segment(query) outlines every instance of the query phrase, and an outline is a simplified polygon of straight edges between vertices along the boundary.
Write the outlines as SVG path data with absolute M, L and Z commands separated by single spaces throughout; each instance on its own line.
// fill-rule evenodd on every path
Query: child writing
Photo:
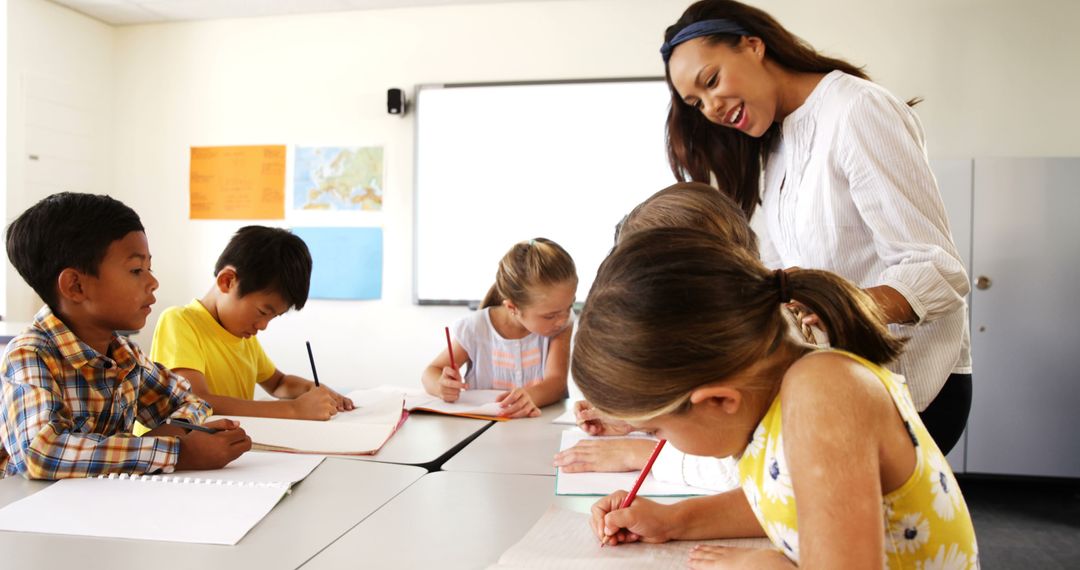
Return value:
M 212 434 L 163 424 L 169 417 L 199 424 L 211 414 L 210 406 L 189 391 L 187 381 L 148 359 L 135 343 L 119 332 L 143 328 L 159 284 L 152 273 L 148 242 L 138 214 L 119 201 L 100 195 L 61 193 L 47 197 L 25 211 L 7 228 L 6 251 L 15 269 L 45 302 L 31 325 L 8 344 L 0 366 L 0 471 L 5 477 L 19 475 L 33 479 L 54 479 L 114 473 L 168 473 L 174 470 L 221 468 L 251 448 L 251 441 L 235 422 L 217 421 L 207 425 L 220 430 Z M 133 437 L 130 432 L 136 419 L 152 429 L 143 437 Z
M 696 546 L 689 561 L 692 568 L 855 568 L 978 567 L 977 545 L 966 505 L 946 460 L 920 420 L 903 380 L 883 367 L 898 356 L 903 343 L 889 334 L 873 301 L 854 285 L 830 273 L 816 270 L 769 271 L 757 258 L 709 234 L 686 228 L 644 230 L 625 238 L 602 265 L 580 320 L 573 360 L 573 377 L 588 400 L 602 413 L 655 433 L 688 453 L 737 458 L 742 489 L 665 506 L 639 497 L 628 509 L 618 508 L 626 492 L 616 492 L 593 505 L 591 527 L 608 544 L 768 535 L 776 551 Z M 791 298 L 811 308 L 827 328 L 834 350 L 819 350 L 793 340 L 781 311 Z
M 194 393 L 210 402 L 216 414 L 318 420 L 327 420 L 340 411 L 354 409 L 353 402 L 324 385 L 317 388 L 312 381 L 279 371 L 263 350 L 256 336 L 275 318 L 293 308 L 302 309 L 308 297 L 312 261 L 308 248 L 301 238 L 284 229 L 252 225 L 241 228 L 230 240 L 216 262 L 214 283 L 203 297 L 188 304 L 167 309 L 158 320 L 151 348 L 151 358 L 189 380 Z M 256 383 L 277 400 L 257 401 L 253 399 Z
M 728 243 L 730 247 L 743 249 L 750 255 L 757 256 L 757 240 L 742 211 L 727 195 L 704 183 L 686 182 L 672 185 L 654 194 L 633 209 L 619 225 L 616 232 L 616 243 L 637 232 L 654 228 L 671 227 L 693 228 L 705 231 Z M 640 470 L 644 467 L 655 445 L 653 441 L 641 439 L 614 438 L 581 440 L 578 444 L 555 455 L 554 465 L 569 473 L 598 471 L 611 472 Z M 725 491 L 739 486 L 734 459 L 686 455 L 673 445 L 665 445 L 650 471 L 657 480 L 717 491 Z M 578 401 L 574 408 L 579 427 L 591 435 L 624 435 L 633 430 L 628 424 L 603 418 L 588 401 Z M 792 313 L 785 311 L 795 340 L 818 344 L 827 342 L 824 332 L 801 324 Z
M 456 401 L 464 388 L 508 390 L 497 398 L 502 407 L 501 414 L 510 418 L 540 416 L 540 408 L 566 397 L 570 342 L 572 331 L 572 309 L 578 281 L 573 260 L 561 246 L 545 238 L 536 238 L 515 244 L 500 261 L 495 282 L 485 297 L 479 310 L 453 324 L 454 363 L 470 365 L 464 377 L 451 364 L 450 354 L 444 349 L 422 373 L 422 382 L 426 391 L 448 402 Z

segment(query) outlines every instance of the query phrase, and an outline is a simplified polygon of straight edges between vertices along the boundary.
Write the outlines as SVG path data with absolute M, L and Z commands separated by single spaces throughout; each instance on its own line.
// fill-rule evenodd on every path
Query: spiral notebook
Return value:
M 303 479 L 325 458 L 316 456 L 248 452 L 221 470 L 188 471 L 167 475 L 112 475 L 89 478 L 60 480 L 40 491 L 0 509 L 0 530 L 54 534 L 192 543 L 235 545 L 274 508 L 294 483 Z

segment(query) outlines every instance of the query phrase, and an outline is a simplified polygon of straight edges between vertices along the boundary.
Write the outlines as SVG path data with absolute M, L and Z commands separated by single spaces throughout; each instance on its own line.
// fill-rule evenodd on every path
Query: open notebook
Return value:
M 496 399 L 500 395 L 506 392 L 505 390 L 466 390 L 461 392 L 458 400 L 452 403 L 443 402 L 439 397 L 430 395 L 422 389 L 384 385 L 362 392 L 377 393 L 389 393 L 400 394 L 405 400 L 405 407 L 409 412 L 418 411 L 496 421 L 504 421 L 508 419 L 499 415 L 501 408 Z
M 599 540 L 590 528 L 588 515 L 552 506 L 519 542 L 506 551 L 489 570 L 523 569 L 578 570 L 631 570 L 684 569 L 691 549 L 698 544 L 720 545 L 753 548 L 773 548 L 769 540 L 764 538 L 697 541 L 675 541 L 659 544 L 629 543 L 599 549 Z
M 357 407 L 353 411 L 339 413 L 327 421 L 299 420 L 272 418 L 228 416 L 216 416 L 211 419 L 229 418 L 238 421 L 258 449 L 287 452 L 344 455 L 371 455 L 376 453 L 389 439 L 403 421 L 403 397 L 399 394 L 366 390 L 353 392 L 347 395 Z
M 273 509 L 294 483 L 303 479 L 322 462 L 323 457 L 249 452 L 220 470 L 177 472 L 171 475 L 113 475 L 90 478 L 60 480 L 40 491 L 0 509 L 0 530 L 191 543 L 234 545 Z
M 635 484 L 640 471 L 610 473 L 602 472 L 566 473 L 560 468 L 556 474 L 556 495 L 603 496 L 618 490 L 630 490 Z M 714 494 L 716 492 L 682 484 L 661 482 L 650 473 L 646 478 L 638 492 L 640 496 L 690 496 Z M 581 440 L 590 439 L 646 439 L 656 442 L 655 438 L 641 433 L 632 433 L 625 436 L 610 436 L 602 437 L 590 436 L 578 428 L 563 430 L 559 451 L 571 448 Z

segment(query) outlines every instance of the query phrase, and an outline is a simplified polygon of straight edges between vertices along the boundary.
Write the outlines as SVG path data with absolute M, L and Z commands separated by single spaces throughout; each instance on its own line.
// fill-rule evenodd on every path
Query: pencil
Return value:
M 320 385 L 315 364 L 311 347 L 310 341 L 305 341 L 306 346 L 314 382 L 316 388 L 320 387 Z
M 199 424 L 195 424 L 185 420 L 176 418 L 168 418 L 165 424 L 174 425 L 184 429 L 198 431 L 213 434 L 217 433 L 220 430 L 213 428 L 207 427 Z
M 451 368 L 457 369 L 455 362 L 452 346 L 449 328 L 448 327 L 444 327 L 448 350 Z
M 647 477 L 652 467 L 660 452 L 666 443 L 665 439 L 659 440 L 647 462 L 638 477 L 633 487 L 624 499 L 620 505 L 619 509 L 625 509 L 630 507 L 646 477 Z M 608 537 L 605 537 L 600 544 L 601 548 L 606 544 Z

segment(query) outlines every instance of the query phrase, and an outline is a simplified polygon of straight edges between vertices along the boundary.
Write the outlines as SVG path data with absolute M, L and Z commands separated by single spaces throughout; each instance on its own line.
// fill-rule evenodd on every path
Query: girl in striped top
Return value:
M 567 380 L 573 317 L 572 309 L 578 281 L 573 260 L 561 246 L 546 238 L 536 238 L 515 244 L 500 262 L 495 282 L 483 300 L 480 310 L 456 322 L 453 327 L 453 360 L 445 349 L 424 370 L 422 381 L 427 392 L 449 402 L 456 401 L 464 388 L 507 390 L 499 398 L 503 415 L 509 417 L 531 417 L 540 415 L 540 408 L 566 397 Z M 467 368 L 465 374 L 451 366 L 451 361 Z

